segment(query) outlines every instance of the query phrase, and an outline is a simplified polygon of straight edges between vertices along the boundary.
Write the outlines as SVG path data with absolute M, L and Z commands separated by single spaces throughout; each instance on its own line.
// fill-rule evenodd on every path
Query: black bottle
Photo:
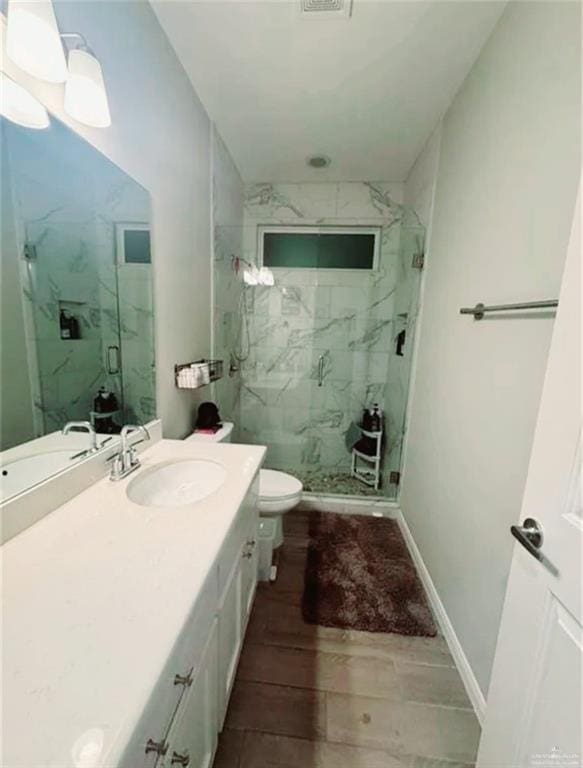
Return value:
M 362 423 L 362 428 L 367 431 L 373 431 L 372 424 L 372 415 L 369 409 L 367 408 L 363 409 Z
M 79 322 L 75 316 L 71 315 L 69 318 L 70 338 L 73 339 L 79 339 L 81 338 Z
M 381 416 L 379 410 L 378 404 L 374 404 L 373 411 L 370 418 L 371 424 L 370 431 L 375 432 L 380 432 L 382 427 L 382 421 Z
M 68 313 L 62 309 L 59 316 L 60 329 L 60 333 L 61 339 L 71 339 L 71 329 L 69 321 Z

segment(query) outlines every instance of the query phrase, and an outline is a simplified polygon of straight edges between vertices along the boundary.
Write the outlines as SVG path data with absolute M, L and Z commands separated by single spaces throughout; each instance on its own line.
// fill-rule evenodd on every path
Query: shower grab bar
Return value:
M 494 305 L 487 306 L 481 303 L 476 304 L 473 308 L 467 307 L 460 308 L 460 314 L 467 315 L 473 315 L 475 320 L 480 320 L 484 318 L 485 313 L 505 311 L 538 309 L 545 308 L 557 308 L 559 303 L 558 300 L 544 300 L 542 301 L 535 301 L 529 302 Z

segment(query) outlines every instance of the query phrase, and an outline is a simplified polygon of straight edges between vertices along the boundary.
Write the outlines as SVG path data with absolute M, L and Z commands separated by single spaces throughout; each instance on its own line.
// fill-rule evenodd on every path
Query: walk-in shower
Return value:
M 301 479 L 307 492 L 393 497 L 397 495 L 425 232 L 413 211 L 402 204 L 400 185 L 359 183 L 251 185 L 245 188 L 243 229 L 232 222 L 219 222 L 215 229 L 215 353 L 236 360 L 236 374 L 216 388 L 222 415 L 236 423 L 236 440 L 267 445 L 266 466 L 292 473 Z M 384 413 L 380 486 L 378 490 L 351 476 L 352 447 L 362 435 L 359 430 L 363 409 L 377 404 Z M 273 270 L 274 286 L 246 286 L 232 268 L 233 252 L 250 263 Z

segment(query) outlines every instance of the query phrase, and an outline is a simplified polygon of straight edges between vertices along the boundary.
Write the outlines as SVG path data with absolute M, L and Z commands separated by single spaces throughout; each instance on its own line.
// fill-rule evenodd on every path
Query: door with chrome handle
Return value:
M 526 518 L 522 525 L 515 525 L 511 526 L 510 531 L 514 537 L 535 559 L 544 564 L 549 571 L 554 575 L 558 575 L 558 569 L 547 559 L 542 550 L 544 538 L 543 529 L 540 523 L 533 518 Z

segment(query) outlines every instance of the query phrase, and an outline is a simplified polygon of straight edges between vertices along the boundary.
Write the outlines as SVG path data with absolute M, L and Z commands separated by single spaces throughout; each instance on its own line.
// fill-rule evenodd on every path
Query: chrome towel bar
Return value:
M 537 301 L 518 303 L 495 305 L 488 306 L 481 303 L 476 304 L 474 308 L 464 307 L 460 309 L 460 314 L 473 315 L 475 320 L 479 320 L 483 318 L 485 313 L 505 311 L 541 309 L 556 308 L 558 305 L 558 300 L 545 300 L 541 301 Z

